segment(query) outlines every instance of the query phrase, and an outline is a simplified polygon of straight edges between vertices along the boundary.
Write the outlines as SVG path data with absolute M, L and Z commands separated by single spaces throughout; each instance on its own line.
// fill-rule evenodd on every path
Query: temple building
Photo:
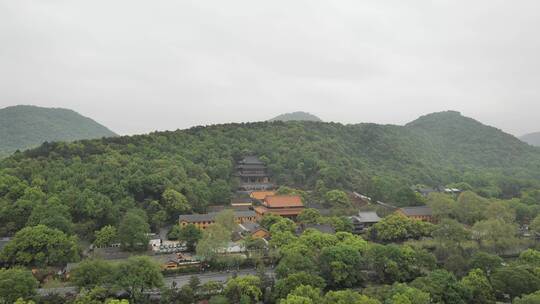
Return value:
M 272 189 L 273 185 L 270 181 L 268 171 L 266 166 L 258 157 L 254 156 L 247 156 L 237 164 L 237 175 L 240 180 L 240 190 L 246 191 L 263 190 Z
M 396 212 L 410 218 L 417 220 L 434 223 L 436 222 L 436 220 L 433 216 L 433 214 L 432 209 L 428 206 L 416 206 L 414 207 L 404 207 L 397 210 Z
M 189 224 L 193 224 L 200 229 L 206 229 L 207 227 L 215 222 L 215 218 L 220 212 L 211 212 L 204 214 L 188 214 L 179 216 L 179 223 L 180 227 L 184 227 Z M 256 219 L 256 213 L 250 210 L 248 211 L 243 211 L 235 210 L 234 213 L 234 219 L 237 224 L 241 224 L 249 222 L 254 222 Z
M 359 234 L 365 232 L 368 228 L 381 221 L 382 219 L 378 216 L 376 212 L 372 211 L 361 211 L 355 216 L 350 216 L 349 218 L 351 221 L 353 225 L 353 233 L 355 234 Z
M 304 210 L 304 205 L 303 205 L 301 197 L 297 195 L 277 195 L 273 196 L 266 196 L 264 200 L 262 201 L 262 205 L 255 207 L 255 213 L 257 214 L 257 218 L 262 218 L 266 214 L 273 214 L 278 215 L 289 218 L 294 219 Z

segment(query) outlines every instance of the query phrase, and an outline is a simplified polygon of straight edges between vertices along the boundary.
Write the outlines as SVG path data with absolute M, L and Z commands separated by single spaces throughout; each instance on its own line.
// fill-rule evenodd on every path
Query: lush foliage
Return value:
M 103 126 L 88 118 L 84 117 L 73 111 L 65 109 L 49 108 L 42 108 L 34 106 L 16 106 L 0 109 L 0 155 L 37 146 L 48 141 L 67 141 L 115 136 L 115 134 Z
M 68 262 L 77 261 L 79 257 L 78 254 L 79 250 L 76 237 L 68 236 L 59 230 L 50 228 L 42 225 L 24 228 L 18 232 L 12 240 L 5 246 L 0 254 L 0 260 L 7 264 L 12 265 L 37 266 L 58 265 L 62 265 Z
M 31 272 L 20 268 L 13 268 L 9 269 L 0 269 L 0 303 L 14 303 L 18 299 L 28 298 L 34 295 L 38 286 L 37 280 L 33 277 Z
M 0 164 L 0 208 L 1 234 L 13 234 L 25 226 L 33 210 L 53 198 L 63 207 L 56 212 L 60 217 L 51 222 L 45 217 L 32 219 L 32 223 L 45 224 L 69 233 L 71 230 L 82 238 L 92 240 L 95 232 L 107 225 L 118 227 L 125 211 L 135 208 L 144 210 L 151 228 L 156 229 L 175 219 L 179 213 L 204 211 L 209 204 L 227 202 L 237 183 L 234 173 L 234 163 L 249 152 L 258 155 L 267 163 L 275 183 L 305 189 L 316 189 L 311 199 L 334 205 L 347 205 L 347 200 L 333 189 L 357 190 L 369 195 L 375 199 L 402 205 L 419 204 L 418 197 L 409 189 L 412 184 L 442 185 L 454 182 L 465 182 L 483 195 L 504 197 L 517 196 L 521 190 L 538 185 L 540 160 L 540 152 L 510 136 L 453 113 L 438 113 L 423 118 L 405 127 L 364 124 L 346 126 L 332 123 L 302 122 L 268 122 L 200 127 L 182 131 L 156 133 L 140 136 L 108 138 L 70 143 L 49 143 L 7 159 Z M 37 201 L 26 192 L 43 193 Z

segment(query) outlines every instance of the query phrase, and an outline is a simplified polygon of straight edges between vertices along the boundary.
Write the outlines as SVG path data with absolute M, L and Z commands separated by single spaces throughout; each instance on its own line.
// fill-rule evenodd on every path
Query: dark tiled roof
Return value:
M 256 216 L 256 213 L 254 211 L 250 210 L 248 211 L 235 211 L 235 217 L 252 217 Z
M 179 217 L 179 221 L 193 222 L 212 221 L 213 221 L 217 212 L 210 212 L 212 213 L 202 214 L 194 214 L 180 215 Z
M 408 207 L 400 208 L 400 209 L 405 215 L 410 216 L 431 216 L 432 214 L 432 209 L 428 206 L 418 206 L 414 207 Z
M 246 164 L 260 164 L 264 165 L 264 163 L 256 156 L 246 156 L 241 162 L 241 163 Z
M 253 233 L 260 229 L 262 227 L 259 224 L 251 222 L 246 222 L 248 223 L 244 223 L 240 225 L 245 228 L 245 229 L 251 233 Z
M 209 212 L 211 213 L 203 214 L 194 214 L 180 215 L 179 217 L 179 221 L 193 222 L 210 221 L 214 221 L 216 216 L 220 213 L 218 212 Z M 235 217 L 255 217 L 256 213 L 251 210 L 247 210 L 249 211 L 235 211 L 234 213 Z
M 356 216 L 352 217 L 360 223 L 375 223 L 381 221 L 381 218 L 376 214 L 377 213 L 372 211 L 369 211 L 365 212 L 359 212 L 358 216 Z

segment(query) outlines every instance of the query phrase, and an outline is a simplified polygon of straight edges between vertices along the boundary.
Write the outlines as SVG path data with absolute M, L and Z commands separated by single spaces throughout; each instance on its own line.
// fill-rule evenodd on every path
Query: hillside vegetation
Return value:
M 70 141 L 82 139 L 91 139 L 105 137 L 116 136 L 116 134 L 89 118 L 83 116 L 71 110 L 55 108 L 45 108 L 33 106 L 14 106 L 0 109 L 0 156 L 8 154 L 18 150 L 22 150 L 35 147 L 47 141 Z
M 318 117 L 312 114 L 305 112 L 291 112 L 293 113 L 288 113 L 282 114 L 269 120 L 270 121 L 311 121 L 322 122 L 322 120 Z
M 324 189 L 354 190 L 384 201 L 404 205 L 412 203 L 410 185 L 421 184 L 435 186 L 461 182 L 460 187 L 472 188 L 482 195 L 502 198 L 518 196 L 523 189 L 537 187 L 540 179 L 540 151 L 499 130 L 483 125 L 456 112 L 445 112 L 425 116 L 405 126 L 366 124 L 349 125 L 315 122 L 267 122 L 219 125 L 172 132 L 159 132 L 146 135 L 117 137 L 79 141 L 71 143 L 56 142 L 44 144 L 37 148 L 7 158 L 0 163 L 0 222 L 4 223 L 3 233 L 13 233 L 24 226 L 37 201 L 53 200 L 65 208 L 75 224 L 78 235 L 90 235 L 101 226 L 115 223 L 121 214 L 130 208 L 137 207 L 145 210 L 152 225 L 173 221 L 180 212 L 203 212 L 208 204 L 227 203 L 236 184 L 234 173 L 235 162 L 245 155 L 254 153 L 267 163 L 274 180 L 278 184 L 324 193 Z
M 536 133 L 531 133 L 520 137 L 521 140 L 531 145 L 540 147 L 540 132 L 534 132 Z

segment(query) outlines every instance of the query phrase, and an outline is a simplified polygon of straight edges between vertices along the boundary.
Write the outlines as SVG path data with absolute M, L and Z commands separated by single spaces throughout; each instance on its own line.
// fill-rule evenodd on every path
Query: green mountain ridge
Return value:
M 121 154 L 156 161 L 163 158 L 180 157 L 207 171 L 213 159 L 226 162 L 230 172 L 224 175 L 229 179 L 234 162 L 247 152 L 267 157 L 270 167 L 281 183 L 302 186 L 314 185 L 317 179 L 329 168 L 339 168 L 341 172 L 334 183 L 344 187 L 353 187 L 356 179 L 382 175 L 389 175 L 413 183 L 422 183 L 433 185 L 448 183 L 460 179 L 463 172 L 488 170 L 495 172 L 511 172 L 527 178 L 540 179 L 540 150 L 525 144 L 513 136 L 465 117 L 456 112 L 442 112 L 424 116 L 404 126 L 368 124 L 343 125 L 338 123 L 306 122 L 265 122 L 217 125 L 174 131 L 157 132 L 146 135 L 127 136 L 76 142 L 72 144 L 50 143 L 28 151 L 13 160 L 34 159 L 39 156 L 53 158 L 53 152 L 62 156 L 67 160 L 77 156 L 88 162 L 92 159 L 104 157 L 115 151 Z
M 0 109 L 0 155 L 5 155 L 13 152 L 17 150 L 22 150 L 38 146 L 44 142 L 55 141 L 70 141 L 84 139 L 91 139 L 105 137 L 116 136 L 116 134 L 93 120 L 68 109 L 56 108 L 45 108 L 34 106 L 20 105 Z
M 485 196 L 505 198 L 518 196 L 522 190 L 540 187 L 540 149 L 530 146 L 499 130 L 482 124 L 455 112 L 442 112 L 424 116 L 404 126 L 365 123 L 349 125 L 309 121 L 237 123 L 199 127 L 176 131 L 156 132 L 144 135 L 114 137 L 70 142 L 50 142 L 33 149 L 18 153 L 0 161 L 0 209 L 11 210 L 11 206 L 22 206 L 17 213 L 0 213 L 0 221 L 8 223 L 0 233 L 10 234 L 23 227 L 28 215 L 27 201 L 18 199 L 29 193 L 43 191 L 47 197 L 56 198 L 69 209 L 79 235 L 88 237 L 105 224 L 115 224 L 122 213 L 134 207 L 145 210 L 151 222 L 157 225 L 165 220 L 172 221 L 177 214 L 163 197 L 165 190 L 175 190 L 189 205 L 193 212 L 205 212 L 207 205 L 228 203 L 238 184 L 235 174 L 235 163 L 246 155 L 256 155 L 266 162 L 275 184 L 320 192 L 335 189 L 353 190 L 370 196 L 377 200 L 404 205 L 414 203 L 415 199 L 410 187 L 417 184 L 436 186 L 454 183 L 466 183 L 477 192 Z
M 287 113 L 279 115 L 267 121 L 313 121 L 322 122 L 322 120 L 318 117 L 310 113 L 298 111 L 298 112 Z
M 533 132 L 535 133 L 531 133 L 521 136 L 523 137 L 520 137 L 521 140 L 533 146 L 535 146 L 540 147 L 540 132 Z

